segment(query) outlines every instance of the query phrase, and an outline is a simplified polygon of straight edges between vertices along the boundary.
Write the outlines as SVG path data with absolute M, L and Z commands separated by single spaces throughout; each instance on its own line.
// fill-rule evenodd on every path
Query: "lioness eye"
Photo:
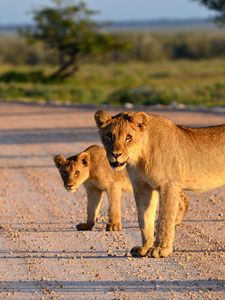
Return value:
M 77 176 L 81 173 L 78 171 L 79 170 L 75 171 L 75 176 Z
M 126 137 L 126 141 L 130 141 L 132 138 L 132 136 L 128 134 Z

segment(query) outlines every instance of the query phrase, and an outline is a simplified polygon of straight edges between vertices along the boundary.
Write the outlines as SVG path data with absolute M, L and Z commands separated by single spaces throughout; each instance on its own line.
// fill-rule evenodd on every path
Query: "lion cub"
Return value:
M 82 152 L 74 156 L 67 158 L 67 159 L 60 155 L 55 156 L 54 159 L 55 164 L 59 171 L 66 189 L 71 192 L 75 192 L 80 185 L 83 184 L 87 192 L 87 223 L 83 223 L 77 224 L 77 230 L 92 230 L 99 212 L 104 191 L 107 193 L 109 201 L 108 215 L 109 219 L 106 229 L 108 231 L 118 231 L 122 229 L 121 220 L 121 193 L 124 191 L 132 191 L 132 186 L 125 170 L 119 171 L 115 171 L 109 164 L 104 148 L 96 145 L 93 145 Z M 189 200 L 181 191 L 179 207 L 176 219 L 176 225 L 180 225 L 184 217 L 189 205 Z M 158 206 L 158 199 L 156 199 L 155 205 Z
M 120 171 L 114 171 L 109 165 L 104 148 L 97 145 L 93 145 L 82 152 L 74 156 L 67 158 L 67 159 L 60 155 L 55 156 L 54 159 L 55 164 L 59 171 L 66 189 L 71 192 L 75 192 L 80 185 L 83 184 L 87 192 L 87 223 L 81 223 L 76 226 L 78 230 L 92 230 L 100 209 L 102 200 L 103 192 L 106 192 L 109 200 L 108 218 L 109 218 L 106 228 L 107 231 L 118 231 L 122 229 L 121 220 L 121 193 L 124 191 L 132 191 L 132 187 L 127 175 L 126 170 Z

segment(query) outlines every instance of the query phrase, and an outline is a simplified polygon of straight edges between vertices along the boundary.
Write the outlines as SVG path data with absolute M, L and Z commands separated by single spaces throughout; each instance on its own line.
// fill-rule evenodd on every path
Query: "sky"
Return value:
M 133 20 L 143 20 L 168 19 L 173 19 L 196 18 L 196 17 L 205 18 L 212 16 L 212 12 L 197 2 L 199 1 L 189 0 L 86 0 L 85 3 L 91 8 L 99 11 L 99 14 L 95 18 L 98 20 L 110 21 Z M 51 3 L 51 0 L 0 0 L 0 24 L 23 24 L 32 22 L 32 17 L 28 12 Z

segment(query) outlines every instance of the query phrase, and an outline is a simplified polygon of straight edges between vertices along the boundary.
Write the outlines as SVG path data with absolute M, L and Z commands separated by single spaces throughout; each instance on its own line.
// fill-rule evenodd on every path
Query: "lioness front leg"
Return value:
M 94 187 L 90 188 L 91 187 L 87 188 L 87 223 L 81 223 L 77 224 L 77 230 L 83 231 L 92 230 L 99 212 L 102 200 L 102 198 L 103 192 L 100 190 Z
M 106 230 L 109 231 L 119 231 L 122 229 L 121 216 L 121 188 L 115 185 L 114 185 L 107 191 L 109 203 L 108 216 L 108 223 L 106 226 Z
M 153 246 L 154 240 L 154 232 L 155 216 L 158 203 L 158 192 L 153 190 L 148 186 L 143 186 L 143 190 L 140 185 L 138 190 L 134 190 L 134 194 L 137 208 L 139 226 L 141 231 L 142 239 L 142 246 L 136 246 L 131 249 L 131 254 L 135 257 L 139 257 L 146 256 L 148 249 Z
M 180 197 L 180 190 L 175 186 L 169 186 L 161 189 L 160 191 L 159 212 L 157 228 L 156 236 L 156 240 L 154 246 L 148 252 L 148 256 L 157 258 L 162 257 L 167 257 L 172 253 L 173 245 L 175 230 L 175 222 L 177 214 Z

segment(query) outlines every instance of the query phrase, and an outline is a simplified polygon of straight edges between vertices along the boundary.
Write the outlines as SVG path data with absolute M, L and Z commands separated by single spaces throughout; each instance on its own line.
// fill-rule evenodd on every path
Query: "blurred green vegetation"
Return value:
M 39 42 L 43 43 L 47 49 L 53 50 L 56 54 L 55 59 L 58 55 L 58 68 L 49 77 L 52 79 L 64 79 L 78 72 L 81 57 L 93 56 L 117 50 L 121 52 L 126 50 L 129 46 L 112 34 L 100 30 L 100 25 L 91 18 L 97 13 L 97 12 L 88 8 L 84 1 L 79 1 L 76 3 L 69 2 L 66 0 L 52 0 L 52 4 L 37 10 L 32 11 L 34 26 L 23 27 L 18 30 L 19 36 L 25 38 L 27 42 L 33 44 Z
M 175 102 L 190 105 L 225 106 L 225 33 L 206 33 L 202 32 L 184 33 L 152 33 L 146 32 L 136 33 L 126 32 L 117 34 L 131 42 L 131 47 L 127 53 L 116 51 L 109 55 L 103 55 L 97 58 L 89 56 L 82 60 L 81 68 L 77 74 L 62 81 L 57 80 L 49 81 L 48 77 L 56 68 L 57 54 L 46 50 L 41 44 L 33 45 L 28 45 L 23 39 L 15 37 L 0 37 L 0 99 L 33 101 L 37 100 L 92 104 L 108 103 L 117 105 L 126 103 L 143 104 L 169 104 Z
M 219 32 L 213 31 L 208 33 L 204 31 L 196 32 L 169 32 L 165 33 L 161 32 L 156 33 L 148 32 L 126 32 L 113 33 L 117 38 L 115 39 L 127 42 L 130 46 L 125 53 L 123 49 L 116 49 L 107 54 L 102 54 L 96 57 L 90 54 L 81 60 L 83 61 L 96 62 L 100 63 L 113 62 L 126 62 L 132 60 L 148 62 L 155 61 L 185 59 L 196 60 L 216 58 L 225 58 L 225 32 Z M 58 62 L 58 52 L 50 50 L 45 47 L 40 43 L 34 44 L 28 44 L 25 39 L 15 36 L 0 36 L 0 64 L 27 65 L 33 65 L 31 66 L 47 64 L 56 66 Z
M 77 75 L 70 78 L 62 82 L 52 82 L 34 81 L 32 77 L 24 82 L 16 80 L 10 82 L 2 81 L 1 77 L 11 71 L 11 66 L 5 66 L 0 68 L 0 99 L 16 99 L 29 101 L 32 100 L 56 101 L 76 103 L 90 103 L 94 104 L 107 103 L 119 105 L 127 102 L 137 104 L 169 104 L 173 102 L 183 103 L 187 105 L 225 106 L 225 61 L 222 59 L 213 60 L 203 60 L 195 62 L 186 60 L 157 62 L 151 63 L 139 62 L 117 63 L 111 63 L 106 65 L 90 63 L 86 63 Z M 31 71 L 30 67 L 17 67 L 14 72 L 21 74 Z M 42 80 L 44 75 L 32 66 L 32 73 L 41 74 Z M 51 70 L 50 66 L 44 69 L 44 74 L 48 74 Z

